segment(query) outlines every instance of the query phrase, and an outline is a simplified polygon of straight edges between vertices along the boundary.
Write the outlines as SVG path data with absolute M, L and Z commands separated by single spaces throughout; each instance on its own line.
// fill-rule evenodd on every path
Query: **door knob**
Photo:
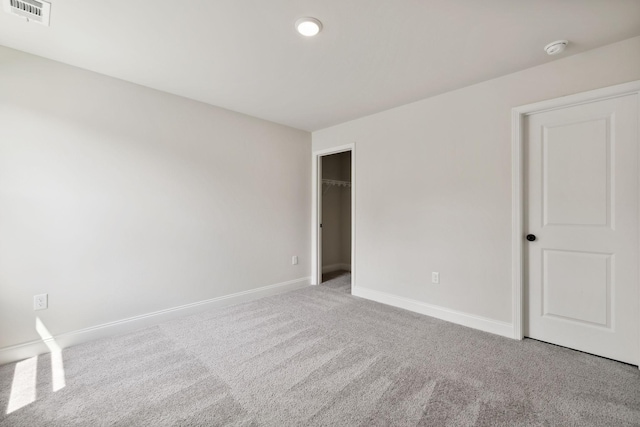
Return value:
M 526 237 L 527 240 L 530 241 L 534 241 L 536 240 L 536 236 L 532 234 L 528 234 Z

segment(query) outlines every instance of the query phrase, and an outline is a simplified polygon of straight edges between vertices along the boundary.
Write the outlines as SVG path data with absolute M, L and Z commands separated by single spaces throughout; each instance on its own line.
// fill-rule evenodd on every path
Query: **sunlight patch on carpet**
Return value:
M 35 401 L 36 397 L 37 357 L 36 356 L 20 362 L 16 364 L 11 390 L 10 395 L 9 402 L 6 413 L 9 414 Z
M 66 385 L 64 367 L 61 348 L 56 342 L 51 334 L 38 316 L 36 319 L 36 330 L 49 349 L 51 354 L 52 389 L 55 392 L 65 387 Z

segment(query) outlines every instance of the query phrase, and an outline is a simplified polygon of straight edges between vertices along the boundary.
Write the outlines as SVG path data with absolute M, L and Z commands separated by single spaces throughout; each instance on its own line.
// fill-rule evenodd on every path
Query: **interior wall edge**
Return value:
M 351 264 L 343 263 L 336 263 L 338 264 L 334 264 L 323 266 L 322 268 L 322 272 L 323 274 L 343 270 L 347 271 L 351 271 Z
M 467 327 L 513 339 L 514 335 L 512 324 L 443 307 L 425 303 L 417 300 L 402 297 L 384 292 L 374 290 L 355 286 L 352 290 L 352 295 L 388 305 L 400 308 L 446 321 Z
M 281 293 L 303 288 L 310 285 L 310 277 L 304 277 L 261 287 L 166 309 L 140 315 L 81 329 L 63 333 L 46 340 L 36 340 L 16 345 L 0 348 L 0 365 L 18 361 L 50 352 L 48 344 L 54 342 L 62 349 L 90 341 L 119 334 L 123 334 L 162 323 L 180 317 L 196 314 L 208 310 L 226 307 Z

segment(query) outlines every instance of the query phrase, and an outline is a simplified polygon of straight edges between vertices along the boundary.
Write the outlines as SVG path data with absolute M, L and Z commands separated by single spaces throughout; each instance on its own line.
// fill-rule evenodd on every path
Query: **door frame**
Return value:
M 640 80 L 631 82 L 607 87 L 517 107 L 512 109 L 512 306 L 513 338 L 519 340 L 524 339 L 524 306 L 525 302 L 524 251 L 524 213 L 525 209 L 524 172 L 524 152 L 525 137 L 523 131 L 525 116 L 537 113 L 613 98 L 630 95 L 636 95 L 640 105 Z M 637 136 L 640 146 L 640 129 Z M 640 126 L 640 112 L 637 122 Z M 640 182 L 640 172 L 638 178 Z M 640 169 L 640 160 L 638 164 Z M 640 214 L 638 219 L 640 223 Z
M 346 152 L 351 152 L 351 284 L 352 294 L 356 284 L 356 259 L 355 255 L 356 235 L 356 224 L 355 220 L 356 216 L 356 154 L 355 143 L 352 143 L 312 152 L 312 219 L 311 223 L 312 227 L 311 239 L 312 243 L 311 252 L 311 285 L 317 285 L 322 283 L 322 247 L 320 223 L 322 204 L 321 158 L 328 155 Z

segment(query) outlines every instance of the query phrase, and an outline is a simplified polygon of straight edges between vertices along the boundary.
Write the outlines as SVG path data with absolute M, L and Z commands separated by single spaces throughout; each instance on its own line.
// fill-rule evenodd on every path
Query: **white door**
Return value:
M 532 241 L 525 240 L 526 275 L 528 287 L 525 320 L 525 336 L 637 365 L 640 353 L 639 221 L 638 200 L 638 98 L 635 94 L 528 115 L 525 121 L 526 188 L 525 231 L 536 238 Z

